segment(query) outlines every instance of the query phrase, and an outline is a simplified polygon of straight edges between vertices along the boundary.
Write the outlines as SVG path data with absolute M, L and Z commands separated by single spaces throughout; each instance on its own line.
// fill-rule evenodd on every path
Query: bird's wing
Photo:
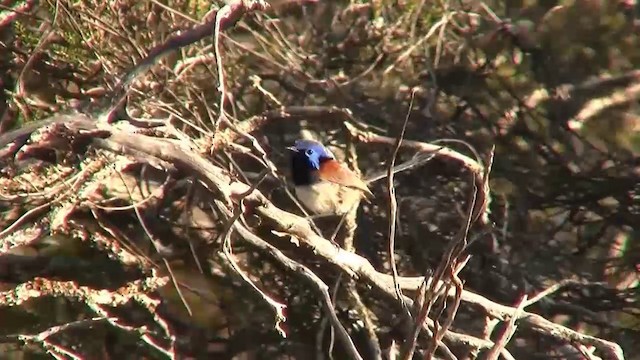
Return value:
M 363 191 L 367 195 L 372 197 L 373 195 L 363 180 L 352 171 L 341 165 L 336 160 L 330 160 L 321 163 L 320 168 L 318 172 L 320 179 L 356 189 Z

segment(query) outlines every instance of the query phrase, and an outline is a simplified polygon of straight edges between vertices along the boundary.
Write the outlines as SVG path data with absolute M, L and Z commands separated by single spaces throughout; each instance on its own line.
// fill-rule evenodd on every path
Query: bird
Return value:
M 373 193 L 369 189 L 366 182 L 356 174 L 338 161 L 329 149 L 318 141 L 302 139 L 295 141 L 294 145 L 286 148 L 291 151 L 291 176 L 294 186 L 295 194 L 299 201 L 310 211 L 316 215 L 341 215 L 350 211 L 360 200 L 373 197 Z

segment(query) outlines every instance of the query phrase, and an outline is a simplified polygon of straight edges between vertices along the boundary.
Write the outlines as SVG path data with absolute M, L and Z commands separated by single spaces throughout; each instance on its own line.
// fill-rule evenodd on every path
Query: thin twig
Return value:
M 257 236 L 240 224 L 236 223 L 235 228 L 241 236 L 254 245 L 268 252 L 273 257 L 290 270 L 303 276 L 313 284 L 321 293 L 325 310 L 329 316 L 331 322 L 339 337 L 352 359 L 362 359 L 348 333 L 339 320 L 334 309 L 328 287 L 316 274 L 306 267 L 288 258 L 279 250 Z
M 459 305 L 462 298 L 462 284 L 457 278 L 457 274 L 464 266 L 468 260 L 468 256 L 464 259 L 460 259 L 461 255 L 467 244 L 468 232 L 473 221 L 473 217 L 478 190 L 475 181 L 471 180 L 472 188 L 469 196 L 468 209 L 465 220 L 457 234 L 450 243 L 441 260 L 435 272 L 433 279 L 428 288 L 424 296 L 427 301 L 421 307 L 416 318 L 413 333 L 403 348 L 401 355 L 401 359 L 407 360 L 412 358 L 416 347 L 418 336 L 422 328 L 422 324 L 427 319 L 433 305 L 439 297 L 449 293 L 450 282 L 444 284 L 445 278 L 445 274 L 449 274 L 449 280 L 455 283 L 456 291 L 453 309 L 449 314 L 444 327 L 434 332 L 431 344 L 426 352 L 425 358 L 430 359 L 434 354 L 439 342 L 444 336 L 452 323 Z
M 256 182 L 247 190 L 238 196 L 238 205 L 235 209 L 233 214 L 229 214 L 224 205 L 220 202 L 216 200 L 216 204 L 219 210 L 229 217 L 228 223 L 225 230 L 220 234 L 223 238 L 222 245 L 222 254 L 233 270 L 261 296 L 274 310 L 276 314 L 275 328 L 282 337 L 286 339 L 286 333 L 281 325 L 286 319 L 284 312 L 287 306 L 273 299 L 259 288 L 240 267 L 234 259 L 231 242 L 231 233 L 237 222 L 241 217 L 244 211 L 244 207 L 243 200 L 254 192 L 266 177 L 268 170 L 264 170 L 261 174 Z
M 395 243 L 397 212 L 397 200 L 395 196 L 394 173 L 393 169 L 406 129 L 411 113 L 415 96 L 415 88 L 411 95 L 410 103 L 400 133 L 397 138 L 387 169 L 387 188 L 389 199 L 389 209 L 388 213 L 389 219 L 388 235 L 389 247 L 389 260 L 392 273 L 395 291 L 398 300 L 402 301 L 403 298 L 401 289 L 397 282 L 398 274 L 395 256 Z M 403 307 L 408 317 L 412 317 L 408 308 L 403 301 Z
M 486 356 L 486 360 L 497 360 L 502 351 L 509 342 L 511 338 L 515 332 L 516 328 L 515 323 L 527 303 L 527 295 L 523 295 L 519 301 L 516 307 L 516 311 L 511 318 L 507 326 L 503 332 L 500 336 L 496 341 L 494 345 L 489 351 Z
M 523 308 L 528 307 L 538 302 L 544 298 L 548 296 L 569 285 L 580 284 L 580 282 L 572 279 L 566 279 L 559 282 L 540 292 L 528 299 L 525 298 Z
M 214 136 L 220 125 L 226 117 L 226 114 L 224 109 L 224 105 L 227 100 L 227 95 L 225 83 L 224 68 L 220 49 L 221 27 L 222 19 L 228 17 L 231 10 L 231 5 L 226 4 L 216 13 L 214 29 L 214 53 L 216 62 L 218 77 L 218 91 L 220 92 L 219 113 L 218 118 L 213 125 Z

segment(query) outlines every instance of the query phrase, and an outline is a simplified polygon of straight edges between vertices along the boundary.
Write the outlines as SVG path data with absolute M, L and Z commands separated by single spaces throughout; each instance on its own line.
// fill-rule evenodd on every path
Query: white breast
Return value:
M 344 187 L 334 183 L 324 181 L 313 185 L 299 186 L 295 186 L 295 193 L 300 202 L 309 210 L 314 213 L 319 215 L 330 214 L 342 214 L 348 212 L 362 196 L 359 190 Z

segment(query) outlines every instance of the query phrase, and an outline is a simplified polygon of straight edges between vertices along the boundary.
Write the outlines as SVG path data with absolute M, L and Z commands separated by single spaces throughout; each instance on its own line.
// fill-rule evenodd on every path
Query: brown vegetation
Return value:
M 69 358 L 222 358 L 255 359 L 293 358 L 596 359 L 638 358 L 640 333 L 640 116 L 638 112 L 640 48 L 638 4 L 628 1 L 522 2 L 428 1 L 231 1 L 214 3 L 187 0 L 157 1 L 0 1 L 0 165 L 0 352 L 9 356 Z M 355 170 L 368 176 L 386 172 L 394 164 L 411 164 L 409 169 L 371 184 L 376 198 L 346 216 L 333 244 L 336 219 L 309 218 L 291 195 L 284 148 L 299 137 L 319 138 Z

